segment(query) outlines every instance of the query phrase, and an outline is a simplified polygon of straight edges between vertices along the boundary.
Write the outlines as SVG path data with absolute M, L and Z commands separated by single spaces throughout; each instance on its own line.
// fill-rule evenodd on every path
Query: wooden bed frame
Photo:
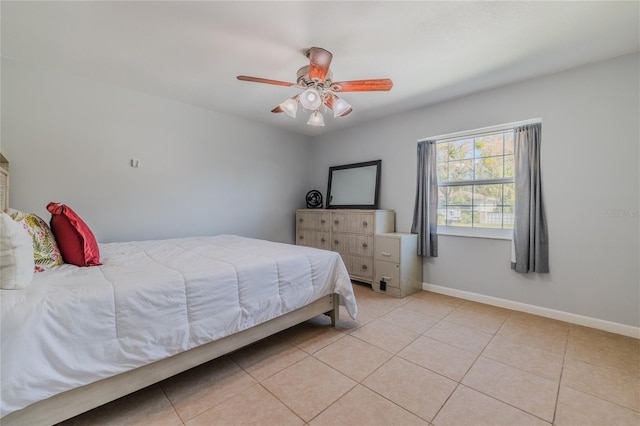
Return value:
M 260 340 L 319 315 L 325 314 L 331 317 L 331 323 L 334 327 L 339 317 L 339 295 L 334 293 L 320 298 L 309 304 L 291 312 L 250 328 L 164 359 L 96 382 L 60 393 L 40 401 L 0 418 L 0 424 L 4 426 L 17 425 L 31 425 L 54 424 L 80 414 L 158 382 Z M 0 207 L 4 212 L 8 205 L 9 179 L 9 162 L 0 153 Z
M 214 359 L 298 324 L 321 314 L 328 314 L 331 318 L 331 323 L 334 327 L 339 317 L 339 294 L 333 294 L 323 297 L 301 308 L 253 327 L 142 367 L 52 396 L 1 418 L 0 422 L 3 426 L 18 425 L 31 425 L 54 424 L 70 418 L 199 365 Z

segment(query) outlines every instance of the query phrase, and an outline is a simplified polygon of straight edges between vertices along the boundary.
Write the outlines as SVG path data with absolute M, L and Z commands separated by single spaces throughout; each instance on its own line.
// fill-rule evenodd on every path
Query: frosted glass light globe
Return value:
M 300 96 L 300 103 L 305 109 L 310 110 L 317 110 L 322 104 L 323 100 L 321 95 L 318 89 L 312 87 L 305 90 Z

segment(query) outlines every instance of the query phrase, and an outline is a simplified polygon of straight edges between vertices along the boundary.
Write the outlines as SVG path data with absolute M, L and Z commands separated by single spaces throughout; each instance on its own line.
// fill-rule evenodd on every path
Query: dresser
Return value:
M 375 276 L 374 268 L 375 234 L 388 233 L 394 231 L 395 213 L 390 210 L 364 210 L 338 209 L 334 210 L 314 209 L 301 209 L 296 211 L 296 244 L 335 251 L 340 253 L 350 275 L 353 280 L 372 284 Z
M 387 233 L 374 235 L 374 267 L 375 273 L 372 287 L 374 291 L 400 298 L 404 297 L 422 288 L 422 260 L 417 254 L 417 234 Z

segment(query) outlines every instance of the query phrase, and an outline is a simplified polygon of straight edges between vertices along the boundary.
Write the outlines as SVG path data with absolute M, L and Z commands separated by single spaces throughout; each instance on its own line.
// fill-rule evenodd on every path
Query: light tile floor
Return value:
M 640 425 L 640 340 L 630 338 L 553 320 L 428 292 L 420 292 L 401 300 L 374 293 L 367 287 L 355 285 L 360 317 L 353 322 L 344 311 L 337 327 L 330 327 L 328 318 L 321 316 L 252 345 L 64 422 L 64 426 L 94 424 L 211 425 L 241 424 L 288 425 L 545 425 Z

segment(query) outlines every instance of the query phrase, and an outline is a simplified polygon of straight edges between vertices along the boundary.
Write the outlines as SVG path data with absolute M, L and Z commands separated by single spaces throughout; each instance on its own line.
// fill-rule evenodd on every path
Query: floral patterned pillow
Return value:
M 12 219 L 19 223 L 27 230 L 33 241 L 35 272 L 40 272 L 55 266 L 63 264 L 63 259 L 51 230 L 44 220 L 34 214 L 8 209 L 7 212 Z

